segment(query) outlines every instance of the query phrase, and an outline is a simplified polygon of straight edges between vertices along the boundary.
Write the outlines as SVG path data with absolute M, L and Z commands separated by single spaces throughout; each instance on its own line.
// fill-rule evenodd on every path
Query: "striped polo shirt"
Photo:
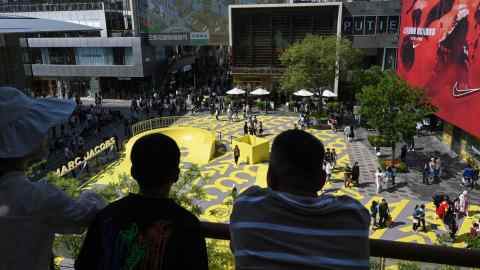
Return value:
M 236 269 L 273 269 L 277 270 L 324 269 L 369 269 L 369 229 L 370 215 L 366 208 L 357 201 L 347 196 L 334 196 L 325 194 L 315 198 L 298 196 L 253 186 L 246 190 L 235 200 L 230 222 L 231 244 L 235 258 Z

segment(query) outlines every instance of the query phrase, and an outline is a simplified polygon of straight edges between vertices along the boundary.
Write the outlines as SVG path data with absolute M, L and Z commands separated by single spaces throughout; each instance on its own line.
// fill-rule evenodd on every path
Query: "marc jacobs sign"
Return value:
M 86 152 L 86 154 L 82 157 L 77 157 L 61 167 L 57 169 L 55 173 L 59 176 L 63 176 L 75 169 L 86 163 L 90 159 L 94 158 L 106 150 L 111 150 L 114 148 L 115 144 L 115 140 L 112 136 L 112 138 L 93 148 Z
M 399 16 L 350 16 L 348 17 L 343 17 L 342 26 L 342 33 L 345 35 L 364 35 L 387 34 L 393 34 L 398 33 L 399 25 Z

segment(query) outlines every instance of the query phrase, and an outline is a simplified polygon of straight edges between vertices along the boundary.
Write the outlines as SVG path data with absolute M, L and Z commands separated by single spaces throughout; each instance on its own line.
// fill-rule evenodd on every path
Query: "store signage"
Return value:
M 190 40 L 192 45 L 207 45 L 209 41 L 209 32 L 191 32 L 190 35 Z
M 190 39 L 193 40 L 207 40 L 208 42 L 209 36 L 209 32 L 191 32 L 190 35 Z
M 189 36 L 188 33 L 184 32 L 186 33 L 165 33 L 149 34 L 148 37 L 150 41 L 187 41 L 189 40 Z
M 209 43 L 210 37 L 209 32 L 181 32 L 177 33 L 154 33 L 148 34 L 149 41 L 155 42 L 177 44 L 205 45 Z
M 446 122 L 455 126 L 476 138 L 480 138 L 480 122 L 477 118 L 480 114 L 480 56 L 480 46 L 477 46 L 479 39 L 478 24 L 479 12 L 478 1 L 453 2 L 444 11 L 438 1 L 430 1 L 402 0 L 401 24 L 399 38 L 397 62 L 397 73 L 411 85 L 424 89 L 432 104 L 437 108 L 436 114 Z M 428 16 L 420 15 L 424 13 L 429 10 Z
M 81 157 L 77 157 L 61 167 L 57 169 L 55 173 L 59 176 L 63 176 L 74 170 L 79 167 L 86 162 L 91 159 L 94 158 L 106 150 L 112 150 L 115 144 L 115 140 L 112 136 L 112 138 L 93 148 L 86 152 L 85 156 Z
M 343 18 L 342 25 L 342 33 L 346 35 L 369 35 L 380 34 L 384 33 L 393 34 L 398 32 L 399 24 L 399 16 L 348 16 Z

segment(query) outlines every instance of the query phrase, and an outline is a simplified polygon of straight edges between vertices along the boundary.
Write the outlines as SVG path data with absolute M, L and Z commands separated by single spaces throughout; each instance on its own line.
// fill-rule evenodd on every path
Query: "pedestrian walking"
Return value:
M 412 227 L 415 232 L 421 225 L 422 227 L 424 232 L 426 232 L 425 215 L 425 205 L 422 204 L 421 206 L 417 205 L 415 207 L 413 215 L 413 222 Z
M 232 189 L 231 194 L 232 199 L 235 200 L 237 198 L 238 194 L 237 188 L 235 185 Z
M 429 185 L 430 169 L 429 164 L 427 161 L 424 165 L 422 175 L 422 183 L 428 185 Z
M 441 161 L 439 157 L 436 157 L 434 161 L 434 181 L 438 183 L 440 181 L 441 173 Z
M 372 221 L 373 219 L 372 227 L 376 227 L 378 225 L 377 221 L 378 211 L 378 202 L 375 200 L 374 200 L 371 205 L 370 210 Z
M 261 136 L 263 135 L 263 123 L 262 121 L 258 121 L 258 135 Z
M 457 231 L 458 231 L 458 227 L 456 219 L 454 207 L 453 207 L 450 202 L 446 212 L 443 221 L 444 219 L 444 224 L 448 227 L 451 239 L 454 240 L 455 240 Z
M 464 190 L 462 193 L 459 197 L 459 205 L 458 209 L 459 215 L 463 217 L 467 217 L 469 216 L 469 212 L 468 210 L 469 206 L 468 191 Z
M 429 165 L 429 181 L 431 180 L 432 184 L 435 180 L 435 159 L 433 156 L 430 160 Z
M 351 139 L 350 135 L 351 131 L 350 126 L 346 126 L 344 129 L 344 135 L 348 142 L 350 142 L 350 137 Z
M 386 170 L 385 177 L 386 175 L 387 182 L 391 182 L 392 186 L 395 186 L 395 173 L 393 167 L 390 165 L 389 165 Z
M 356 185 L 358 186 L 359 185 L 360 169 L 358 163 L 359 162 L 355 162 L 353 167 L 352 168 L 352 180 L 355 184 Z
M 382 200 L 378 207 L 379 211 L 379 227 L 381 227 L 383 228 L 390 225 L 389 223 L 391 223 L 390 210 L 388 204 L 385 199 L 382 199 Z
M 331 163 L 331 159 L 332 157 L 331 153 L 330 148 L 327 148 L 325 154 L 325 159 L 324 157 L 325 162 L 330 163 Z
M 378 167 L 375 177 L 376 191 L 378 195 L 382 190 L 382 186 L 384 179 L 384 174 L 380 167 L 379 169 Z
M 240 150 L 237 144 L 236 146 L 235 144 L 234 151 L 233 150 L 235 165 L 238 166 L 238 162 L 240 157 Z
M 355 134 L 353 125 L 351 126 L 350 127 L 350 134 L 349 132 L 350 141 L 354 141 L 355 137 Z
M 337 149 L 333 148 L 331 154 L 331 156 L 334 170 L 336 167 L 337 159 L 337 155 L 336 150 Z
M 406 143 L 405 145 L 403 145 L 401 149 L 401 153 L 400 157 L 402 162 L 406 162 L 406 158 L 408 150 Z
M 330 181 L 331 179 L 332 172 L 333 168 L 330 162 L 325 162 L 324 167 L 325 165 L 326 181 Z

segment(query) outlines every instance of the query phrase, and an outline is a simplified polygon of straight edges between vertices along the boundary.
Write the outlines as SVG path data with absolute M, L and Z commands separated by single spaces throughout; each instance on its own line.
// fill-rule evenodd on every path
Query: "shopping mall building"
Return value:
M 480 122 L 477 118 L 480 113 L 480 68 L 477 55 L 480 32 L 477 22 L 478 6 L 474 6 L 476 0 L 461 4 L 450 1 L 434 1 L 428 2 L 411 0 L 369 1 L 291 0 L 226 0 L 204 1 L 126 0 L 0 0 L 0 14 L 57 20 L 87 26 L 96 31 L 58 32 L 26 34 L 21 47 L 29 48 L 29 69 L 25 87 L 37 94 L 62 96 L 102 94 L 106 97 L 127 98 L 148 91 L 176 87 L 179 77 L 197 82 L 204 78 L 218 76 L 209 73 L 204 67 L 221 67 L 228 72 L 217 87 L 227 87 L 228 83 L 248 89 L 260 86 L 274 91 L 280 88 L 278 80 L 283 70 L 278 57 L 288 45 L 300 40 L 309 34 L 344 36 L 352 40 L 353 46 L 365 51 L 364 68 L 377 64 L 384 69 L 395 69 L 412 84 L 425 88 L 438 110 L 437 114 L 444 124 L 443 140 L 451 149 L 465 157 L 469 156 L 480 157 Z M 341 82 L 334 81 L 330 87 L 337 92 L 342 89 Z
M 234 5 L 230 6 L 230 25 L 231 67 L 234 84 L 248 89 L 262 86 L 268 89 L 279 89 L 278 82 L 283 70 L 279 60 L 279 55 L 288 45 L 301 40 L 308 34 L 342 36 L 351 39 L 354 47 L 363 50 L 365 54 L 364 67 L 378 65 L 385 69 L 394 69 L 413 85 L 422 87 L 438 110 L 435 119 L 443 128 L 442 140 L 455 153 L 466 159 L 470 157 L 480 160 L 480 90 L 480 59 L 475 57 L 480 51 L 478 44 L 480 29 L 477 16 L 479 7 L 472 1 L 467 4 L 454 4 L 450 1 L 433 1 L 423 5 L 421 1 L 410 0 L 396 1 L 305 1 L 293 0 L 286 4 L 273 5 L 264 4 Z M 342 87 L 337 81 L 328 86 L 338 92 Z

